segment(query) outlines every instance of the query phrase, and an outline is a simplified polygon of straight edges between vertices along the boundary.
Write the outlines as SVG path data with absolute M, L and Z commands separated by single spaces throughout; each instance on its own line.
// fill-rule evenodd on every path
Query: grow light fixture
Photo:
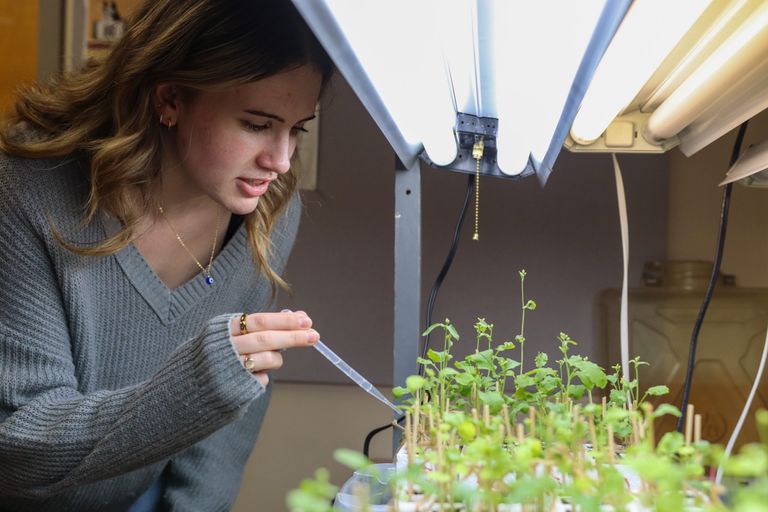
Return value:
M 472 173 L 471 148 L 463 145 L 469 119 L 496 151 L 484 156 L 481 173 L 510 177 L 537 176 L 545 181 L 563 144 L 573 151 L 614 152 L 662 152 L 678 145 L 689 156 L 768 107 L 768 3 L 763 0 L 627 0 L 537 1 L 468 0 L 293 0 L 384 134 L 407 169 L 420 157 L 433 165 Z
M 572 151 L 619 152 L 661 152 L 678 145 L 685 156 L 690 156 L 761 111 L 768 107 L 768 2 L 761 0 L 715 0 L 704 2 L 661 2 L 652 13 L 654 0 L 634 3 L 598 68 L 565 144 Z M 630 20 L 642 10 L 649 12 L 648 22 L 654 25 L 654 38 L 638 38 L 633 42 Z M 654 58 L 636 67 L 638 54 Z M 611 109 L 607 109 L 602 99 L 613 98 Z
M 510 177 L 536 175 L 546 181 L 596 66 L 632 1 L 628 0 L 537 1 L 517 2 L 498 0 L 293 0 L 404 164 L 408 169 L 421 157 L 432 165 L 467 172 L 475 172 L 475 163 L 471 158 L 471 147 L 463 143 L 481 135 L 492 149 L 483 156 L 482 173 Z

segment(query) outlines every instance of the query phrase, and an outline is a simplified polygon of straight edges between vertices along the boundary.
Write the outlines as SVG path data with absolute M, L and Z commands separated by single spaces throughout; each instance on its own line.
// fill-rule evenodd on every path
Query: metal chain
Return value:
M 207 268 L 204 268 L 200 262 L 189 249 L 167 216 L 163 207 L 159 205 L 158 209 L 165 221 L 173 232 L 178 242 L 194 261 L 195 263 L 207 278 L 210 277 L 210 273 L 217 243 L 221 214 L 220 209 L 217 213 L 216 226 L 209 262 Z
M 473 146 L 472 152 L 472 156 L 476 161 L 475 195 L 475 218 L 474 231 L 472 239 L 475 241 L 479 241 L 479 216 L 480 186 L 480 177 L 481 161 L 484 151 L 484 140 L 482 136 L 477 138 Z

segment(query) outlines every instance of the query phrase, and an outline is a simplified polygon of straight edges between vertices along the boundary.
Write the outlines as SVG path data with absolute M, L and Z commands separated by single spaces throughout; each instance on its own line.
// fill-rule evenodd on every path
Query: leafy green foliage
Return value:
M 659 511 L 706 510 L 710 512 L 726 510 L 718 498 L 719 489 L 706 477 L 709 468 L 717 463 L 722 450 L 704 441 L 693 442 L 675 431 L 656 439 L 654 423 L 665 415 L 680 416 L 680 411 L 671 404 L 652 405 L 645 400 L 670 393 L 664 384 L 641 388 L 639 370 L 648 363 L 632 358 L 626 376 L 618 363 L 607 370 L 584 356 L 572 353 L 579 344 L 564 332 L 557 336 L 559 356 L 553 361 L 547 353 L 537 352 L 533 368 L 524 368 L 525 315 L 538 309 L 535 301 L 526 298 L 523 287 L 527 272 L 521 269 L 520 330 L 511 340 L 494 345 L 494 324 L 479 316 L 474 324 L 475 352 L 457 360 L 451 350 L 460 337 L 450 320 L 432 325 L 423 334 L 443 332 L 443 347 L 430 349 L 418 362 L 424 368 L 423 376 L 410 376 L 403 387 L 393 388 L 394 397 L 403 402 L 410 421 L 405 437 L 411 460 L 392 478 L 393 491 L 399 500 L 452 504 L 463 510 L 499 510 L 500 504 L 522 504 L 526 510 L 556 510 L 559 502 L 566 502 L 581 512 L 609 510 L 619 511 L 645 509 Z M 756 416 L 763 444 L 749 446 L 724 463 L 727 474 L 749 479 L 751 483 L 732 494 L 733 509 L 740 512 L 768 512 L 768 412 L 762 411 Z M 317 473 L 314 483 L 302 482 L 302 487 L 288 498 L 294 511 L 325 512 L 330 488 L 326 474 Z M 335 456 L 353 470 L 369 467 L 369 461 L 355 452 L 342 451 Z M 630 476 L 642 483 L 630 491 L 627 486 Z
M 291 512 L 334 512 L 331 503 L 338 489 L 330 483 L 329 473 L 326 469 L 321 468 L 316 471 L 313 479 L 306 479 L 302 481 L 298 489 L 291 491 L 287 497 L 286 503 Z

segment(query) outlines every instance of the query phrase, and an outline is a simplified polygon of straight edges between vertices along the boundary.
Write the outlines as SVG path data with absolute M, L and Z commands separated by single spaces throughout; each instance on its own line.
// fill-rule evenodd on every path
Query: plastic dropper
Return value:
M 351 367 L 321 341 L 318 341 L 315 345 L 316 349 L 337 368 L 365 391 L 389 407 L 399 415 L 403 413 L 392 403 L 373 385 L 355 370 Z
M 384 396 L 376 387 L 350 366 L 320 340 L 315 343 L 314 347 L 329 361 L 356 384 L 369 394 L 390 408 L 399 415 L 402 415 L 402 411 Z M 280 312 L 292 312 L 289 310 L 283 310 Z

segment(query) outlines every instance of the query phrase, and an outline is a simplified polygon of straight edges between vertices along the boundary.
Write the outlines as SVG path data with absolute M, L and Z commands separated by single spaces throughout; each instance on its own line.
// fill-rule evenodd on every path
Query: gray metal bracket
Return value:
M 455 129 L 458 139 L 458 150 L 456 158 L 453 162 L 445 166 L 440 166 L 431 161 L 423 151 L 420 157 L 431 166 L 436 168 L 471 174 L 476 173 L 476 162 L 472 156 L 472 149 L 477 137 L 483 137 L 485 147 L 480 169 L 481 175 L 499 177 L 514 180 L 518 180 L 535 174 L 531 166 L 520 174 L 515 176 L 511 176 L 503 173 L 498 166 L 496 139 L 498 128 L 498 118 L 479 117 L 461 112 L 457 114 Z

